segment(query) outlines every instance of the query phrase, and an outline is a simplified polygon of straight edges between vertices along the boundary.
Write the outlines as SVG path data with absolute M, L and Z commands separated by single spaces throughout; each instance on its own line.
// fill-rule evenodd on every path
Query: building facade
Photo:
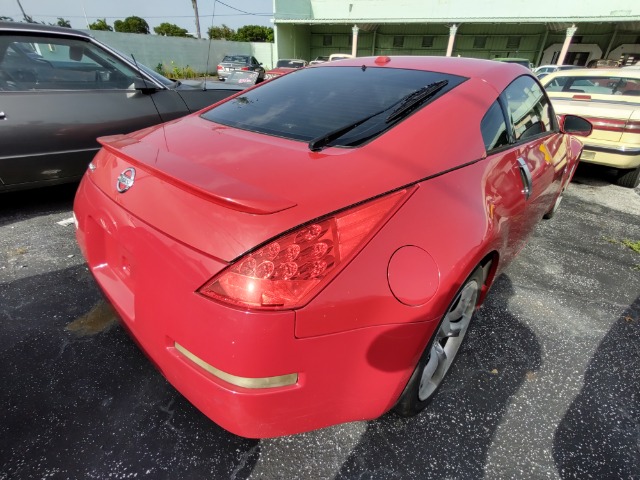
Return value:
M 274 26 L 277 58 L 300 58 L 309 60 L 334 53 L 350 53 L 358 56 L 393 55 L 448 55 L 489 59 L 503 57 L 525 58 L 535 65 L 561 63 L 585 66 L 594 59 L 612 59 L 625 64 L 635 63 L 640 57 L 640 3 L 627 0 L 557 2 L 550 0 L 527 2 L 519 0 L 489 0 L 485 2 L 460 0 L 274 0 Z

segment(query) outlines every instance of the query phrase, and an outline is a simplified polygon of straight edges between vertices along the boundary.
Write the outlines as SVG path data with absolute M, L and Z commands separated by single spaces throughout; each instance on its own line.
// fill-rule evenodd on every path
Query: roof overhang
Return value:
M 339 24 L 350 25 L 357 25 L 365 30 L 364 25 L 374 26 L 396 24 L 467 24 L 471 23 L 512 24 L 536 24 L 565 25 L 570 26 L 576 23 L 607 23 L 616 22 L 631 30 L 640 30 L 640 16 L 630 17 L 621 11 L 621 15 L 596 16 L 583 17 L 579 16 L 563 18 L 559 18 L 554 16 L 529 18 L 517 17 L 472 17 L 412 18 L 378 19 L 368 18 L 284 18 L 274 15 L 274 24 L 325 25 L 335 25 Z

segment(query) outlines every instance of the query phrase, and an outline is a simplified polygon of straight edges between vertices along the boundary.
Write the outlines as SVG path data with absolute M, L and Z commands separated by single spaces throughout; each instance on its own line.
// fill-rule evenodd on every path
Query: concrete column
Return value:
M 452 54 L 455 38 L 457 32 L 458 26 L 454 24 L 454 25 L 450 26 L 449 31 L 450 29 L 450 34 L 448 44 L 446 55 L 449 58 Z
M 574 24 L 572 27 L 567 28 L 565 40 L 556 64 L 558 65 L 562 65 L 564 61 L 571 42 L 573 36 L 577 30 Z
M 540 66 L 543 54 L 544 54 L 545 48 L 549 33 L 549 28 L 545 26 L 545 32 L 541 42 L 540 45 L 539 51 L 536 57 L 535 66 Z
M 359 28 L 355 24 L 352 28 L 352 54 L 355 58 L 357 52 L 357 48 L 358 36 Z
M 377 34 L 377 30 L 376 28 L 373 32 L 371 57 L 372 56 L 375 56 L 376 52 L 376 44 Z
M 602 58 L 607 59 L 611 51 L 614 42 L 618 33 L 619 25 L 620 24 L 616 24 L 615 29 L 612 36 L 607 48 Z

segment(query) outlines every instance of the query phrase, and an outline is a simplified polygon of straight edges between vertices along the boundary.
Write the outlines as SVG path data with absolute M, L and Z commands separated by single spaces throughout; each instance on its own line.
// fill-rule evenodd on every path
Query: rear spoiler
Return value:
M 207 165 L 191 162 L 171 152 L 166 151 L 127 135 L 114 135 L 102 137 L 97 139 L 104 149 L 164 181 L 204 199 L 228 208 L 246 213 L 262 215 L 271 214 L 295 207 L 296 203 L 268 192 L 256 186 L 244 183 L 235 178 L 218 171 Z

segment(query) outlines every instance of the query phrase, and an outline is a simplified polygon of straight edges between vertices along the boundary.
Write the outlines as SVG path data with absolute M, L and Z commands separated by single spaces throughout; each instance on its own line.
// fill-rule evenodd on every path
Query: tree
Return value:
M 199 40 L 201 38 L 201 34 L 200 27 L 198 9 L 197 0 L 192 0 L 192 6 L 194 10 L 197 37 Z
M 255 25 L 245 25 L 237 30 L 234 40 L 248 42 L 274 42 L 274 35 L 273 28 Z
M 113 31 L 113 27 L 107 24 L 106 19 L 107 18 L 103 19 L 98 19 L 93 23 L 90 24 L 89 27 L 90 30 L 111 31 Z
M 167 22 L 163 22 L 158 27 L 154 27 L 154 31 L 157 35 L 179 37 L 190 37 L 187 30 L 180 27 L 176 25 Z
M 235 31 L 224 24 L 220 27 L 213 27 L 213 26 L 208 29 L 208 35 L 209 39 L 226 40 L 230 41 L 235 39 L 236 33 Z
M 135 16 L 131 16 L 124 19 L 124 21 L 120 20 L 116 20 L 114 23 L 114 27 L 116 32 L 145 34 L 150 34 L 148 23 L 143 19 L 139 17 Z
M 58 17 L 57 25 L 61 27 L 71 28 L 71 26 L 70 21 L 65 19 L 61 17 Z

